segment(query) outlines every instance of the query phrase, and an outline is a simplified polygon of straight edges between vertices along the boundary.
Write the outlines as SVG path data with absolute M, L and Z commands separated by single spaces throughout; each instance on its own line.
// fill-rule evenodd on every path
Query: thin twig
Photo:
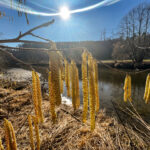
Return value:
M 119 119 L 122 124 L 127 135 L 130 141 L 131 146 L 135 147 L 133 141 L 132 143 L 132 139 L 131 139 L 129 134 L 128 133 L 127 129 L 122 120 L 114 104 L 112 100 L 111 101 L 111 102 L 116 113 Z
M 82 123 L 81 120 L 80 120 L 72 114 L 69 112 L 61 108 L 61 110 L 67 114 L 71 115 L 74 119 L 81 123 Z
M 31 48 L 17 47 L 12 47 L 8 46 L 0 45 L 0 49 L 1 48 L 8 50 L 8 49 L 12 50 L 16 49 L 14 50 L 27 50 L 31 51 L 29 50 L 34 51 L 34 50 L 37 51 L 47 52 L 50 51 L 64 51 L 62 50 L 56 50 L 44 48 Z
M 107 64 L 102 62 L 102 60 L 98 60 L 98 64 L 99 63 L 103 65 L 111 70 L 112 70 L 119 73 L 124 74 L 137 74 L 146 72 L 150 71 L 150 69 L 147 69 L 139 71 L 125 71 L 111 67 L 112 66 L 108 65 Z
M 18 129 L 16 133 L 16 138 L 17 136 L 25 124 L 28 118 L 28 116 L 27 116 L 24 121 L 20 128 Z M 30 115 L 33 110 L 33 107 L 32 107 L 29 113 Z
M 16 42 L 15 43 L 19 42 L 28 43 L 41 43 L 42 44 L 46 42 L 31 41 L 23 40 L 19 40 L 22 38 L 28 35 L 31 35 L 32 32 L 40 28 L 46 27 L 54 23 L 54 20 L 50 21 L 35 27 L 29 30 L 22 34 L 21 31 L 18 37 L 12 39 L 8 39 L 0 40 L 0 43 L 9 43 L 14 42 L 12 43 Z
M 9 56 L 14 60 L 17 61 L 17 62 L 29 67 L 31 69 L 29 70 L 34 70 L 32 66 L 31 65 L 24 62 L 14 56 L 12 55 L 14 54 L 9 53 L 9 52 L 2 49 L 0 49 L 0 51 L 1 51 Z

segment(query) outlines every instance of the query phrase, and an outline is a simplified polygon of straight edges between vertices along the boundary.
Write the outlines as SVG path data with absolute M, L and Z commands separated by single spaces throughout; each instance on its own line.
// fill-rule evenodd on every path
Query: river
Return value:
M 113 110 L 114 113 L 114 108 L 112 104 L 112 101 L 119 105 L 120 107 L 127 108 L 125 107 L 130 107 L 130 103 L 128 101 L 126 104 L 123 100 L 123 88 L 124 84 L 125 74 L 126 73 L 122 74 L 119 73 L 106 68 L 99 67 L 99 73 L 98 71 L 99 79 L 99 89 L 100 105 L 100 109 L 105 109 L 107 113 L 108 111 L 110 114 Z M 134 74 L 134 73 L 131 75 L 132 79 L 132 100 L 134 106 L 140 115 L 144 116 L 147 120 L 150 120 L 150 103 L 146 105 L 143 99 L 143 98 L 145 87 L 146 75 L 147 77 L 148 72 L 144 72 L 146 73 Z M 46 68 L 43 68 L 39 67 L 35 69 L 37 70 L 36 71 L 40 72 L 41 74 L 44 78 L 46 82 L 46 87 L 48 87 L 47 82 L 47 77 Z M 28 77 L 30 80 L 31 81 L 32 80 L 31 75 L 32 75 L 31 72 L 27 71 L 28 72 L 22 72 L 22 70 L 20 70 L 20 74 L 24 76 L 20 78 Z M 80 93 L 81 105 L 82 103 L 82 87 L 81 74 L 81 70 L 79 67 L 80 84 L 79 82 L 80 88 Z M 16 72 L 18 77 L 19 76 L 20 76 L 18 70 L 15 69 L 10 71 L 9 72 L 14 72 L 12 73 Z M 67 94 L 66 93 L 66 88 L 64 83 L 64 92 L 63 94 L 64 98 Z M 11 73 L 11 75 L 10 76 L 14 78 Z
M 99 73 L 98 71 L 99 81 L 99 89 L 100 105 L 100 109 L 104 109 L 103 108 L 108 112 L 110 113 L 115 110 L 112 104 L 112 101 L 116 103 L 121 107 L 124 108 L 129 107 L 131 106 L 129 102 L 125 103 L 123 100 L 123 92 L 124 81 L 126 73 L 122 74 L 115 71 L 110 70 L 110 69 L 99 67 Z M 145 102 L 143 99 L 144 92 L 146 79 L 148 72 L 144 72 L 144 73 L 135 74 L 131 74 L 132 82 L 132 102 L 134 106 L 140 115 L 141 115 L 147 118 L 146 119 L 150 120 L 150 102 L 149 104 L 145 104 Z M 80 81 L 79 86 L 80 84 L 80 95 L 81 105 L 82 103 L 82 87 L 81 74 L 81 70 L 79 67 L 79 73 Z M 67 96 L 65 84 L 64 87 L 64 91 L 63 96 Z M 44 77 L 47 78 L 47 74 L 43 73 Z

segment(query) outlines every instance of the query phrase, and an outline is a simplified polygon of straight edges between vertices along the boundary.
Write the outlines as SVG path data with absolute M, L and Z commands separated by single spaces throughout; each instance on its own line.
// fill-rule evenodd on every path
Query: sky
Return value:
M 110 37 L 113 30 L 114 34 L 119 28 L 119 24 L 122 17 L 124 16 L 133 8 L 145 1 L 150 3 L 150 0 L 114 0 L 115 3 L 110 4 L 95 8 L 88 11 L 81 12 L 70 14 L 70 18 L 65 20 L 58 16 L 41 16 L 30 14 L 28 14 L 29 24 L 28 26 L 26 22 L 25 16 L 19 17 L 17 11 L 11 9 L 5 5 L 2 5 L 2 1 L 11 1 L 9 0 L 0 0 L 0 11 L 6 13 L 6 17 L 0 17 L 0 39 L 5 39 L 12 38 L 16 37 L 21 30 L 22 33 L 34 27 L 50 20 L 55 19 L 55 23 L 48 27 L 40 29 L 34 32 L 36 34 L 54 41 L 56 42 L 73 41 L 99 41 L 101 36 L 100 37 L 101 33 L 105 28 L 106 32 L 106 37 Z M 26 6 L 31 9 L 36 10 L 36 12 L 53 13 L 59 13 L 59 10 L 64 6 L 68 7 L 69 10 L 74 10 L 87 7 L 99 3 L 104 0 L 26 0 Z M 30 40 L 38 40 L 30 36 L 23 39 Z M 8 16 L 13 16 L 13 21 L 9 21 Z

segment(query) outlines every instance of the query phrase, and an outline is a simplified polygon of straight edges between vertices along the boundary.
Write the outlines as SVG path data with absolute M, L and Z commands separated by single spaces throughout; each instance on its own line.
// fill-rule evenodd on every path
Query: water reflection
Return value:
M 112 110 L 112 106 L 111 101 L 112 100 L 118 104 L 122 107 L 126 107 L 129 106 L 129 103 L 124 103 L 123 100 L 123 93 L 124 79 L 126 74 L 121 74 L 117 72 L 111 71 L 109 69 L 101 68 L 99 70 L 99 90 L 100 96 L 101 108 L 107 108 L 107 111 L 111 111 Z M 148 117 L 150 113 L 150 104 L 145 104 L 143 98 L 145 87 L 145 82 L 148 72 L 145 73 L 135 74 L 134 73 L 131 75 L 132 79 L 132 94 L 133 104 L 137 110 L 140 114 Z

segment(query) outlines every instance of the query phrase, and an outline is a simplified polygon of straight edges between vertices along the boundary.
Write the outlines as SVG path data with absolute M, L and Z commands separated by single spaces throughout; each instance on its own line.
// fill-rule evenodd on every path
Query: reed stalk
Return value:
M 88 110 L 88 81 L 87 77 L 88 79 L 87 74 L 87 53 L 85 52 L 83 52 L 82 57 L 82 84 L 83 98 L 83 115 L 82 113 L 83 119 L 83 123 L 86 123 Z
M 0 150 L 4 150 L 4 146 L 3 148 L 1 137 L 0 138 Z
M 29 128 L 29 132 L 30 144 L 31 150 L 35 150 L 34 140 L 33 136 L 33 132 L 32 119 L 31 115 L 28 115 L 28 120 Z
M 91 130 L 92 132 L 95 128 L 95 88 L 94 79 L 94 75 L 93 70 L 94 72 L 93 68 L 94 68 L 93 62 L 93 58 L 91 54 L 89 54 L 88 57 L 88 72 L 89 86 L 89 95 L 90 109 L 90 116 Z
M 98 67 L 97 62 L 95 59 L 93 63 L 94 63 L 94 80 L 95 88 L 95 92 L 96 106 L 96 113 L 100 112 L 99 111 L 99 104 L 100 106 L 99 101 L 99 91 L 98 78 Z
M 76 108 L 78 109 L 80 106 L 80 95 L 79 82 L 79 74 L 77 66 L 76 66 L 75 70 L 76 68 Z
M 42 95 L 41 90 L 40 81 L 37 71 L 35 74 L 36 78 L 36 82 L 37 86 L 36 84 L 37 89 L 37 93 L 38 105 L 38 113 L 39 117 L 38 115 L 39 119 L 39 120 L 42 124 L 44 121 L 44 119 L 42 109 Z
M 124 89 L 123 87 L 124 91 L 124 102 L 127 102 L 127 100 L 132 101 L 131 94 L 131 76 L 127 74 L 125 78 L 124 85 Z
M 50 71 L 49 73 L 48 82 L 49 88 L 49 92 L 50 106 L 50 111 L 53 123 L 57 122 L 56 121 L 56 117 L 55 106 L 55 99 L 53 87 L 55 85 L 52 84 L 51 73 Z
M 76 72 L 75 63 L 74 61 L 71 61 L 71 83 L 72 91 L 71 89 L 72 93 L 72 104 L 75 112 L 76 108 L 76 77 L 75 70 Z
M 36 137 L 37 144 L 36 142 L 37 148 L 37 150 L 40 150 L 40 140 L 39 129 L 39 125 L 38 118 L 36 116 L 32 116 L 32 117 L 34 124 Z
M 11 122 L 6 119 L 4 119 L 4 125 L 5 133 L 6 147 L 7 150 L 17 150 L 17 146 L 15 134 L 13 127 L 11 123 Z
M 61 57 L 60 54 L 54 51 L 53 51 L 49 53 L 50 63 L 49 62 L 50 66 L 51 76 L 51 80 L 53 88 L 54 95 L 55 99 L 55 103 L 58 107 L 61 103 L 61 96 L 60 85 L 60 81 L 59 74 L 60 76 L 59 72 L 61 65 L 61 60 L 60 62 Z
M 67 61 L 66 59 L 64 60 L 65 66 L 65 82 L 67 90 L 67 96 L 70 97 L 71 96 L 70 85 L 70 65 Z
M 147 77 L 146 81 L 145 90 L 144 97 L 145 103 L 148 103 L 150 99 L 150 74 L 148 74 Z
M 38 110 L 39 110 L 38 106 L 38 102 L 37 91 L 37 85 L 36 74 L 33 70 L 32 72 L 32 94 L 33 96 L 32 95 L 33 99 L 34 106 L 35 114 L 37 117 L 38 118 L 39 118 L 39 114 Z

